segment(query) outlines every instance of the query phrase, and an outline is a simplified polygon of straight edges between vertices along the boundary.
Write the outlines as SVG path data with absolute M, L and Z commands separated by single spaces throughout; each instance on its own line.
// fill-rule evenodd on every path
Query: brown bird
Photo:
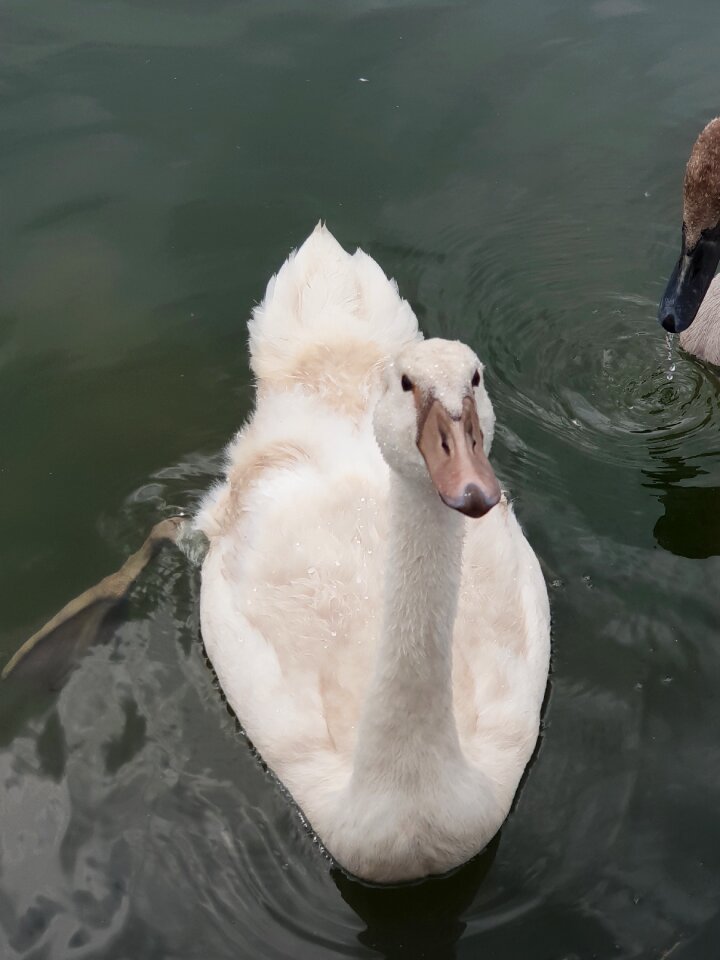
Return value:
M 720 277 L 714 277 L 720 257 L 720 118 L 715 118 L 703 129 L 695 143 L 686 168 L 684 184 L 682 246 L 680 257 L 670 278 L 659 308 L 658 318 L 663 327 L 671 333 L 679 333 L 681 346 L 688 352 L 712 364 L 720 365 Z

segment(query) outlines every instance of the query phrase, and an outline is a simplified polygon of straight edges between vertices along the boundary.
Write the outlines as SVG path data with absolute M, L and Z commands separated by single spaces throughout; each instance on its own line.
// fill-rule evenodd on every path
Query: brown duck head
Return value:
M 659 308 L 658 319 L 665 329 L 673 333 L 680 333 L 691 325 L 697 314 L 715 273 L 720 257 L 720 118 L 715 118 L 703 129 L 694 146 L 686 168 L 684 190 L 682 244 L 680 257 L 669 280 Z

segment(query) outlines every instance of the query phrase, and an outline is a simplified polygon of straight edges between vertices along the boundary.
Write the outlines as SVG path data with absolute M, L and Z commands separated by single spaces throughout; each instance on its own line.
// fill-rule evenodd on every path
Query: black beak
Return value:
M 659 307 L 658 320 L 665 329 L 672 333 L 680 333 L 691 325 L 697 314 L 715 273 L 720 257 L 720 239 L 714 229 L 711 237 L 703 233 L 691 251 L 687 249 L 684 233 L 682 252 L 671 276 Z

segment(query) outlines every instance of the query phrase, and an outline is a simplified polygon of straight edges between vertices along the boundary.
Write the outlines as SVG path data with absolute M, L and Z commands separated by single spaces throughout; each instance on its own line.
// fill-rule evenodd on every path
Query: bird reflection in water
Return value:
M 368 884 L 351 877 L 337 867 L 332 870 L 331 876 L 343 899 L 367 926 L 357 937 L 362 945 L 376 951 L 387 960 L 411 957 L 415 960 L 452 960 L 456 955 L 456 946 L 466 927 L 463 917 L 476 896 L 495 859 L 500 841 L 499 832 L 484 850 L 470 861 L 446 876 L 430 878 L 414 883 L 390 886 Z
M 718 451 L 688 460 L 680 456 L 658 456 L 659 464 L 657 470 L 643 471 L 649 481 L 646 485 L 659 491 L 658 499 L 665 511 L 658 519 L 654 528 L 654 536 L 659 546 L 677 556 L 698 559 L 720 555 L 720 446 Z

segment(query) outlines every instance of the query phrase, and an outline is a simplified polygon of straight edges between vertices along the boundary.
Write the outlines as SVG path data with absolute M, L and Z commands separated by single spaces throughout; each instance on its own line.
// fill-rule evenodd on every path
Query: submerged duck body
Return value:
M 256 411 L 228 448 L 226 478 L 207 498 L 195 522 L 210 540 L 202 571 L 201 626 L 206 649 L 227 699 L 265 762 L 285 785 L 329 853 L 350 873 L 374 882 L 402 882 L 454 868 L 483 848 L 504 821 L 537 738 L 549 663 L 549 606 L 541 568 L 487 462 L 495 420 L 476 355 L 462 343 L 422 339 L 411 309 L 372 259 L 360 250 L 350 257 L 321 225 L 271 281 L 249 324 L 251 361 L 257 384 Z
M 683 196 L 683 220 L 681 254 L 671 276 L 660 304 L 658 318 L 665 329 L 673 333 L 679 333 L 681 345 L 686 351 L 709 363 L 720 365 L 720 278 L 714 277 L 720 258 L 720 118 L 716 118 L 706 125 L 694 145 L 686 168 Z

